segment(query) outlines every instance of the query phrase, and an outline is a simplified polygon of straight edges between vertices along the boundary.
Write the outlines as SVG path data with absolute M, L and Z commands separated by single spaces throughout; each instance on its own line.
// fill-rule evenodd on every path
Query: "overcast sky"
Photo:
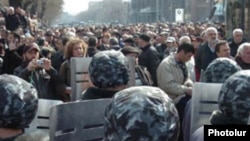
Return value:
M 99 0 L 64 0 L 64 2 L 63 11 L 73 15 L 78 14 L 80 12 L 84 11 L 88 9 L 88 5 L 89 1 L 101 1 Z
M 63 7 L 63 11 L 73 15 L 75 15 L 79 13 L 88 9 L 88 5 L 89 1 L 103 1 L 101 0 L 64 0 L 64 4 L 65 3 Z M 125 1 L 131 1 L 129 0 L 122 0 Z

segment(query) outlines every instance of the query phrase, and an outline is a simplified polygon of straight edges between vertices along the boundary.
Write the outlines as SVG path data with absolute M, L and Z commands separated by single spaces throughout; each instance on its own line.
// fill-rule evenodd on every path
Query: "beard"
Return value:
M 214 46 L 215 46 L 218 41 L 218 39 L 216 38 L 214 39 L 212 39 L 208 40 L 208 44 Z
M 213 43 L 215 43 L 219 40 L 216 38 L 211 38 L 213 39 L 209 39 L 208 42 Z
M 23 59 L 24 62 L 29 62 L 33 60 L 34 59 L 38 59 L 40 57 L 33 57 L 35 56 L 31 57 L 28 57 L 28 55 L 24 54 Z
M 24 56 L 23 60 L 24 62 L 28 62 L 32 61 L 33 58 L 29 58 L 26 56 Z

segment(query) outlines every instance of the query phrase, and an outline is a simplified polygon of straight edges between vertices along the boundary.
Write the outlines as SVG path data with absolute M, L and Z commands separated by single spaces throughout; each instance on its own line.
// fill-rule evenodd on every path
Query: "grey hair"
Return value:
M 235 36 L 236 32 L 244 33 L 243 32 L 243 30 L 239 28 L 237 28 L 233 30 L 233 36 Z
M 205 35 L 208 35 L 208 32 L 212 30 L 216 32 L 218 35 L 218 30 L 214 27 L 208 27 L 205 31 Z
M 242 43 L 237 50 L 237 52 L 236 56 L 238 56 L 238 55 L 243 53 L 245 48 L 248 47 L 250 47 L 250 43 L 248 42 L 244 43 Z
M 182 36 L 179 40 L 179 45 L 184 44 L 182 43 L 187 43 L 191 44 L 191 40 L 189 36 Z
M 15 10 L 14 7 L 10 6 L 9 9 L 9 10 L 14 11 Z

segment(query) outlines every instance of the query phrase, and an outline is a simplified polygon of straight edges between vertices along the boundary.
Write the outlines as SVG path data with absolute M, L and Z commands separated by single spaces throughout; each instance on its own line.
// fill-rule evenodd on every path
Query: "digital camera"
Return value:
M 42 66 L 43 64 L 43 60 L 37 60 L 37 64 L 38 66 Z

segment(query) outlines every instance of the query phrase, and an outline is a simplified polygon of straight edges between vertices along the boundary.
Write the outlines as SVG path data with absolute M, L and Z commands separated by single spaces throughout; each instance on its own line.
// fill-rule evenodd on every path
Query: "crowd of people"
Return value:
M 190 115 L 190 106 L 192 99 L 193 82 L 219 83 L 224 83 L 219 98 L 220 111 L 215 114 L 220 116 L 220 122 L 227 117 L 233 121 L 239 119 L 243 120 L 232 124 L 246 124 L 245 118 L 249 116 L 249 108 L 242 109 L 241 113 L 235 111 L 234 105 L 228 106 L 229 95 L 245 96 L 250 88 L 249 82 L 250 56 L 250 44 L 244 36 L 244 31 L 238 27 L 232 31 L 232 37 L 226 37 L 225 24 L 221 23 L 214 24 L 208 23 L 156 23 L 146 24 L 142 23 L 126 25 L 92 25 L 73 27 L 62 27 L 42 29 L 34 28 L 24 10 L 20 8 L 7 7 L 5 11 L 1 11 L 0 17 L 5 21 L 0 30 L 0 73 L 0 93 L 0 108 L 0 139 L 7 141 L 20 137 L 25 126 L 29 125 L 36 111 L 38 99 L 44 99 L 61 100 L 65 102 L 73 102 L 71 98 L 71 77 L 70 58 L 75 57 L 93 57 L 89 67 L 89 76 L 91 83 L 90 87 L 83 91 L 81 97 L 75 102 L 93 99 L 112 98 L 112 102 L 108 107 L 105 114 L 105 141 L 141 140 L 160 141 L 180 141 L 189 140 L 191 136 L 189 131 Z M 126 56 L 132 57 L 135 63 L 135 74 L 136 78 L 135 87 L 128 88 L 127 84 L 129 80 L 129 71 L 126 65 Z M 234 99 L 237 107 L 245 107 L 238 105 L 249 101 L 241 99 L 243 102 Z M 233 90 L 244 87 L 241 91 Z M 231 109 L 230 114 L 224 113 Z M 221 124 L 216 121 L 212 124 Z M 231 64 L 235 67 L 225 66 Z M 18 111 L 12 113 L 12 109 Z M 216 63 L 218 67 L 213 67 Z

